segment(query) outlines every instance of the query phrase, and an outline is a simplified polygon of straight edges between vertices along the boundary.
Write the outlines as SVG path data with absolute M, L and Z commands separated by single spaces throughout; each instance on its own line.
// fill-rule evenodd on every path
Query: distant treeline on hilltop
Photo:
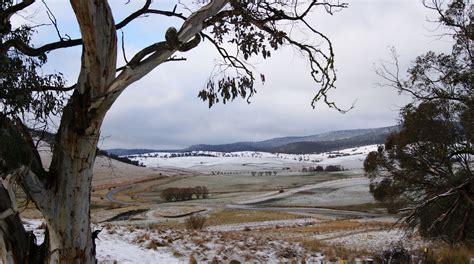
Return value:
M 200 144 L 191 146 L 181 150 L 167 150 L 135 149 L 110 149 L 106 152 L 119 156 L 123 156 L 137 154 L 143 154 L 155 152 L 165 152 L 182 153 L 196 151 L 230 152 L 245 151 L 257 151 L 275 153 L 300 154 L 319 153 L 327 152 L 367 145 L 378 144 L 383 144 L 388 135 L 399 130 L 399 126 L 377 128 L 334 131 L 315 135 L 296 137 L 284 137 L 255 142 L 239 142 L 227 144 L 213 145 Z

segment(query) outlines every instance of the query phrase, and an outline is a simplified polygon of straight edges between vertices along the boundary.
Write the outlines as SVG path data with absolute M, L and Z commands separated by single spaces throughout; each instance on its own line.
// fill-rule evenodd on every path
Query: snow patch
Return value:
M 368 153 L 377 150 L 377 145 L 369 145 L 365 146 L 317 154 L 292 154 L 259 152 L 245 151 L 225 153 L 225 152 L 202 151 L 182 152 L 160 152 L 132 155 L 126 157 L 140 162 L 149 167 L 176 167 L 196 170 L 206 172 L 223 168 L 227 171 L 245 171 L 249 172 L 255 170 L 287 169 L 287 166 L 299 166 L 306 165 L 310 166 L 323 165 L 341 165 L 349 169 L 356 169 L 362 167 L 362 163 Z

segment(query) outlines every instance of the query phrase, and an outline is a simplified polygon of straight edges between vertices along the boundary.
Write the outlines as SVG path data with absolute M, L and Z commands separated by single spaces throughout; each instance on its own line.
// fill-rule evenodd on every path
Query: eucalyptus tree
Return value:
M 474 5 L 468 0 L 451 0 L 445 6 L 438 0 L 426 0 L 425 6 L 436 11 L 439 15 L 439 22 L 448 29 L 447 33 L 453 40 L 452 53 L 440 54 L 430 51 L 418 57 L 408 71 L 408 78 L 404 80 L 398 77 L 398 64 L 395 60 L 396 71 L 390 70 L 384 66 L 378 71 L 379 75 L 386 79 L 388 84 L 401 92 L 410 94 L 413 98 L 413 102 L 403 107 L 400 113 L 400 131 L 389 136 L 384 145 L 376 151 L 369 153 L 364 163 L 366 174 L 372 179 L 371 190 L 375 199 L 380 201 L 391 211 L 401 210 L 401 220 L 409 230 L 418 230 L 423 237 L 445 240 L 451 243 L 472 243 L 474 239 L 474 180 L 473 176 L 474 138 L 474 68 L 473 64 L 474 32 Z
M 116 21 L 108 1 L 71 0 L 70 5 L 75 14 L 81 35 L 80 39 L 61 37 L 58 41 L 35 47 L 31 43 L 33 28 L 27 25 L 16 28 L 12 26 L 11 17 L 31 7 L 35 0 L 12 1 L 2 1 L 0 13 L 0 53 L 2 61 L 1 92 L 1 136 L 6 144 L 1 144 L 0 171 L 3 184 L 0 189 L 0 245 L 3 261 L 9 263 L 37 262 L 42 263 L 93 263 L 95 259 L 95 250 L 90 221 L 90 201 L 92 173 L 101 126 L 107 112 L 125 89 L 165 62 L 182 61 L 175 55 L 197 48 L 204 42 L 213 46 L 229 71 L 220 71 L 220 75 L 212 76 L 206 86 L 197 95 L 211 106 L 220 101 L 225 103 L 240 97 L 248 100 L 254 93 L 257 79 L 265 80 L 264 74 L 256 77 L 247 60 L 256 56 L 266 59 L 283 46 L 292 46 L 307 59 L 310 74 L 318 88 L 312 104 L 321 99 L 330 107 L 340 110 L 327 96 L 327 92 L 335 86 L 334 52 L 330 40 L 307 21 L 309 14 L 316 10 L 331 14 L 347 6 L 343 3 L 328 1 L 257 1 L 211 0 L 204 3 L 197 1 L 195 10 L 186 15 L 178 11 L 177 5 L 173 10 L 156 10 L 151 0 L 144 1 L 143 6 L 120 21 Z M 180 28 L 169 27 L 164 36 L 156 36 L 157 40 L 138 52 L 122 66 L 117 63 L 120 50 L 117 46 L 117 32 L 139 18 L 152 15 L 173 18 L 180 22 Z M 44 168 L 23 117 L 32 115 L 47 120 L 50 115 L 60 116 L 60 122 L 52 148 L 54 156 L 48 169 Z M 45 242 L 40 246 L 36 245 L 33 234 L 26 233 L 20 221 L 11 188 L 13 182 L 17 182 L 43 215 L 47 228 Z M 39 69 L 46 61 L 46 55 L 55 56 L 52 51 L 82 45 L 79 75 L 75 84 L 67 88 L 61 74 L 43 75 Z M 292 35 L 290 24 L 322 40 L 318 47 L 300 41 Z M 232 44 L 238 49 L 225 49 Z M 5 67 L 18 67 L 11 71 Z

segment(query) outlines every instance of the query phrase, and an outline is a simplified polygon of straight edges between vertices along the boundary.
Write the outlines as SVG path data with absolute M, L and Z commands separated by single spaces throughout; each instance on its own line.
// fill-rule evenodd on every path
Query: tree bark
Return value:
M 17 213 L 12 213 L 5 218 L 0 220 L 0 254 L 2 258 L 3 263 L 26 263 L 28 248 L 27 235 L 25 230 Z M 0 212 L 6 212 L 7 210 L 11 210 L 11 201 L 7 191 L 0 183 Z
M 92 251 L 92 243 L 90 221 L 90 193 L 92 177 L 92 171 L 96 150 L 98 134 L 86 135 L 79 135 L 73 131 L 66 129 L 60 132 L 61 142 L 67 141 L 70 144 L 61 144 L 58 150 L 61 154 L 60 159 L 55 168 L 54 174 L 50 175 L 52 182 L 49 187 L 49 198 L 46 207 L 41 210 L 48 226 L 50 234 L 50 250 L 51 254 L 50 263 L 95 263 L 95 256 Z
M 96 150 L 101 126 L 105 114 L 108 109 L 98 110 L 97 101 L 106 96 L 108 86 L 115 77 L 117 49 L 115 25 L 111 11 L 106 1 L 71 0 L 71 4 L 77 17 L 83 40 L 83 48 L 81 69 L 76 88 L 68 103 L 64 109 L 53 153 L 53 157 L 46 185 L 47 193 L 47 202 L 43 204 L 41 210 L 48 226 L 50 234 L 50 263 L 95 263 L 90 223 L 90 194 Z

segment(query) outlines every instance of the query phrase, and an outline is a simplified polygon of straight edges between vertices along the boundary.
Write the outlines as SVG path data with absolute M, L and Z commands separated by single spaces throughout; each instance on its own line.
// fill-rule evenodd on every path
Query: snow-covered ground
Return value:
M 172 264 L 177 263 L 188 263 L 184 259 L 180 259 L 174 256 L 169 249 L 163 248 L 156 250 L 149 250 L 132 241 L 137 238 L 135 233 L 124 230 L 126 229 L 117 231 L 112 229 L 104 229 L 99 235 L 99 239 L 96 240 L 97 251 L 97 258 L 99 263 L 168 263 Z M 42 220 L 33 219 L 29 219 L 24 222 L 25 228 L 29 231 L 33 231 L 37 239 L 37 243 L 40 244 L 44 241 L 44 229 L 38 228 L 42 225 Z
M 395 228 L 390 230 L 373 230 L 369 231 L 363 230 L 356 230 L 352 232 L 346 232 L 324 233 L 326 234 L 311 236 L 315 239 L 325 241 L 332 245 L 342 246 L 347 249 L 356 250 L 367 250 L 373 252 L 381 252 L 400 244 L 405 248 L 409 250 L 416 250 L 429 244 L 418 237 L 413 237 L 408 240 L 404 232 L 398 228 Z
M 210 263 L 215 260 L 219 263 L 236 260 L 240 263 L 283 263 L 288 262 L 288 258 L 283 255 L 288 250 L 296 255 L 291 259 L 299 259 L 303 257 L 311 263 L 319 263 L 324 258 L 319 252 L 308 252 L 298 244 L 276 239 L 270 240 L 256 236 L 248 232 L 229 233 L 218 231 L 204 231 L 144 229 L 139 229 L 129 226 L 106 226 L 100 234 L 96 242 L 97 258 L 99 263 L 138 263 L 142 264 L 161 263 L 171 264 L 176 263 L 189 263 L 191 255 L 200 263 Z M 33 230 L 40 241 L 44 240 L 44 230 L 39 228 L 41 220 L 27 220 L 25 224 L 28 230 Z M 270 228 L 269 223 L 263 227 Z M 101 228 L 96 225 L 96 229 Z
M 207 230 L 212 231 L 218 231 L 222 232 L 227 231 L 239 231 L 257 228 L 266 228 L 278 226 L 279 227 L 302 226 L 315 223 L 320 221 L 316 219 L 290 219 L 288 220 L 276 220 L 256 222 L 252 222 L 232 224 L 228 224 L 216 226 L 208 227 Z
M 295 259 L 299 264 L 303 259 L 308 263 L 327 263 L 327 258 L 319 252 L 304 247 L 297 241 L 308 240 L 320 241 L 330 246 L 343 246 L 348 249 L 375 252 L 379 252 L 403 241 L 405 248 L 412 249 L 422 248 L 428 244 L 417 238 L 406 239 L 400 229 L 382 230 L 373 227 L 368 229 L 363 226 L 345 231 L 339 231 L 335 230 L 323 233 L 293 233 L 288 229 L 280 234 L 277 230 L 287 227 L 313 228 L 324 223 L 319 220 L 308 218 L 276 221 L 268 221 L 257 223 L 232 224 L 210 227 L 200 231 L 194 231 L 178 229 L 138 228 L 131 226 L 119 226 L 115 225 L 93 226 L 94 229 L 104 228 L 96 241 L 97 245 L 97 258 L 99 263 L 189 263 L 191 255 L 200 263 L 228 263 L 232 260 L 236 260 L 242 263 L 289 263 Z M 26 220 L 25 225 L 28 230 L 33 230 L 40 243 L 44 238 L 44 229 L 39 229 L 42 220 Z
M 281 202 L 286 206 L 302 206 L 310 204 L 310 205 L 327 206 L 343 206 L 363 204 L 375 203 L 373 196 L 369 193 L 369 184 L 360 184 L 358 185 L 344 187 L 337 189 L 329 189 L 325 191 L 321 190 L 311 190 L 311 192 L 305 193 L 298 195 L 289 197 L 285 199 Z
M 200 151 L 196 151 L 184 153 L 159 152 L 127 156 L 133 160 L 137 160 L 148 167 L 176 167 L 208 172 L 225 168 L 226 171 L 243 171 L 264 170 L 281 169 L 294 166 L 301 167 L 305 166 L 330 165 L 341 165 L 348 169 L 361 168 L 363 161 L 368 153 L 377 149 L 377 145 L 370 145 L 331 152 L 316 154 L 288 154 L 278 153 L 256 152 L 247 151 L 226 153 L 222 152 Z
M 356 186 L 360 185 L 365 186 L 369 184 L 370 180 L 364 177 L 356 177 L 352 178 L 330 181 L 316 184 L 308 185 L 301 187 L 288 190 L 282 193 L 276 192 L 271 192 L 256 196 L 250 198 L 244 201 L 237 203 L 238 204 L 251 204 L 264 202 L 269 200 L 280 199 L 285 198 L 297 193 L 319 189 L 337 189 Z

